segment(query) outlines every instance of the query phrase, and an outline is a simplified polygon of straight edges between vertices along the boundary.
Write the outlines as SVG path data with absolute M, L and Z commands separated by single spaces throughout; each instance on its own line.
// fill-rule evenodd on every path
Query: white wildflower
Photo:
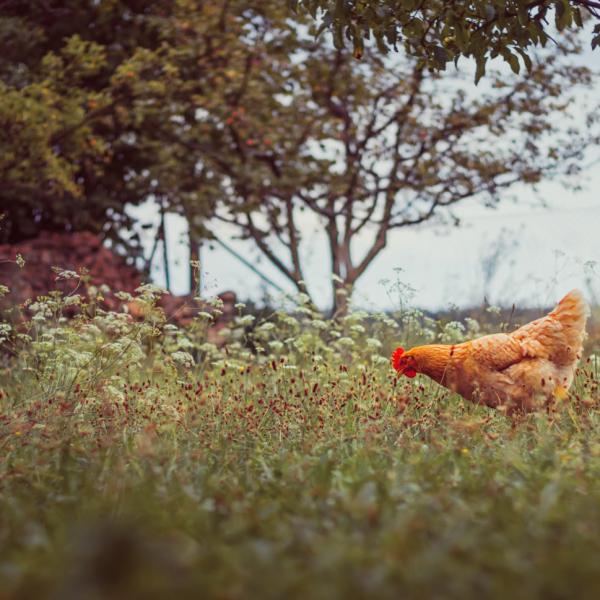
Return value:
M 367 338 L 366 340 L 367 348 L 370 350 L 377 350 L 381 348 L 382 344 L 378 339 L 374 338 Z
M 389 358 L 380 355 L 376 355 L 376 354 L 371 356 L 371 362 L 375 365 L 380 366 L 387 365 L 391 364 Z
M 207 300 L 206 303 L 211 306 L 219 309 L 223 308 L 224 304 L 223 300 L 221 298 L 217 297 L 213 297 L 213 298 Z
M 57 276 L 55 279 L 56 281 L 60 280 L 79 279 L 79 275 L 74 271 L 68 270 L 58 270 L 57 272 Z
M 277 316 L 279 316 L 280 321 L 286 325 L 293 327 L 297 326 L 298 325 L 298 321 L 293 317 L 284 313 L 281 313 Z
M 208 342 L 206 342 L 199 346 L 199 350 L 208 354 L 213 354 L 218 353 L 218 349 L 216 345 Z
M 310 304 L 311 302 L 310 298 L 307 294 L 303 293 L 299 293 L 297 297 L 298 302 L 303 305 Z
M 268 345 L 271 350 L 272 351 L 276 353 L 280 352 L 284 347 L 284 344 L 279 341 L 276 340 L 268 342 Z
M 0 323 L 0 343 L 6 341 L 8 338 L 12 330 L 12 326 L 10 324 L 6 323 Z
M 367 313 L 363 311 L 356 311 L 351 313 L 344 317 L 344 322 L 349 323 L 359 322 L 364 320 L 368 317 L 368 313 Z
M 440 340 L 444 343 L 455 343 L 461 341 L 464 337 L 465 332 L 465 328 L 463 324 L 457 321 L 451 321 L 444 326 L 443 330 L 440 335 Z
M 255 317 L 252 315 L 245 315 L 242 317 L 237 317 L 235 320 L 236 325 L 242 326 L 243 327 L 251 325 L 255 320 Z
M 182 350 L 186 350 L 192 349 L 194 348 L 194 344 L 188 338 L 184 336 L 180 336 L 179 338 L 178 336 L 177 343 L 178 349 Z
M 64 298 L 64 303 L 66 306 L 77 305 L 81 304 L 82 300 L 81 296 L 77 294 L 69 296 L 68 296 Z
M 142 299 L 151 300 L 169 293 L 166 290 L 156 285 L 151 283 L 147 283 L 140 286 L 135 290 L 141 297 Z
M 74 366 L 78 368 L 86 367 L 90 365 L 93 359 L 93 354 L 88 351 L 75 350 L 66 348 L 65 351 L 69 358 L 69 363 Z
M 184 367 L 189 368 L 193 367 L 194 363 L 194 359 L 192 355 L 187 352 L 183 351 L 177 351 L 173 353 L 172 352 L 171 357 L 174 362 Z
M 478 321 L 472 318 L 468 317 L 464 319 L 467 327 L 467 331 L 470 336 L 474 336 L 479 334 L 480 330 L 480 326 Z
M 362 334 L 366 332 L 366 329 L 361 325 L 355 324 L 357 325 L 352 325 L 350 328 L 351 333 Z

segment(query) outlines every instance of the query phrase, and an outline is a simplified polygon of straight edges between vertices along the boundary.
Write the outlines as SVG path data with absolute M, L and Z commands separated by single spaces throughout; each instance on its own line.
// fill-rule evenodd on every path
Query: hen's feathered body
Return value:
M 563 298 L 552 312 L 510 333 L 498 333 L 455 345 L 430 345 L 417 347 L 405 352 L 401 348 L 396 351 L 394 357 L 394 367 L 400 372 L 412 377 L 416 373 L 422 373 L 471 401 L 493 407 L 505 406 L 509 409 L 533 410 L 551 398 L 564 395 L 572 384 L 576 368 L 581 356 L 586 324 L 589 308 L 579 290 L 574 290 Z

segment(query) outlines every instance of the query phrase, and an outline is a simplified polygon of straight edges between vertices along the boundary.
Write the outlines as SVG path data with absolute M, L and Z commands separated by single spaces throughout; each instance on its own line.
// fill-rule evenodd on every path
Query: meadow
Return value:
M 161 292 L 148 284 L 135 295 L 117 294 L 125 306 L 135 303 L 138 316 L 101 310 L 102 289 L 67 295 L 55 294 L 3 312 L 0 386 L 0 598 L 120 599 L 177 597 L 234 599 L 243 598 L 596 598 L 600 592 L 600 368 L 592 339 L 569 398 L 539 413 L 513 417 L 470 404 L 421 377 L 398 380 L 388 362 L 393 346 L 437 339 L 452 342 L 475 336 L 500 323 L 438 322 L 413 309 L 377 315 L 355 312 L 333 322 L 322 317 L 303 296 L 287 310 L 266 311 L 258 318 L 237 305 L 238 317 L 222 334 L 224 345 L 207 342 L 207 328 L 220 312 L 219 300 L 205 305 L 188 330 L 176 328 L 156 305 Z

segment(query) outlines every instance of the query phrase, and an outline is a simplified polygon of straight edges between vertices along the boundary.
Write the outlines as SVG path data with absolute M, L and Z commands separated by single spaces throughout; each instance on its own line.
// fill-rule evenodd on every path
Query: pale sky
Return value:
M 461 218 L 462 226 L 458 228 L 444 228 L 429 224 L 390 233 L 388 245 L 357 284 L 353 303 L 362 308 L 376 310 L 398 308 L 395 291 L 388 294 L 384 280 L 391 282 L 398 279 L 415 289 L 411 304 L 426 309 L 434 309 L 481 304 L 485 291 L 492 304 L 544 307 L 554 302 L 573 287 L 579 287 L 591 301 L 600 301 L 600 147 L 588 149 L 583 175 L 584 189 L 576 192 L 566 191 L 559 183 L 545 182 L 538 187 L 546 204 L 544 208 L 530 189 L 512 190 L 518 201 L 504 201 L 497 209 L 486 209 L 476 201 L 467 201 L 453 211 Z M 209 296 L 225 290 L 234 290 L 240 299 L 262 300 L 265 288 L 259 277 L 220 247 L 205 248 L 201 257 L 204 295 Z M 316 223 L 309 218 L 300 226 L 310 251 L 305 252 L 305 270 L 307 282 L 318 304 L 326 309 L 330 296 L 327 249 L 324 238 L 314 233 Z M 188 293 L 188 259 L 185 223 L 181 217 L 169 214 L 167 218 L 173 294 Z M 235 233 L 220 225 L 217 234 L 285 289 L 293 293 L 293 287 L 255 248 L 252 243 L 231 239 Z M 482 263 L 500 240 L 504 240 L 505 249 L 486 291 Z M 157 222 L 156 209 L 149 203 L 131 212 L 146 222 Z M 600 51 L 586 53 L 579 60 L 591 67 L 600 66 Z M 152 275 L 155 282 L 164 286 L 164 272 L 158 263 Z M 154 230 L 140 231 L 148 248 L 152 245 Z M 600 100 L 600 84 L 595 87 Z M 360 254 L 360 243 L 355 247 Z
M 505 249 L 487 289 L 488 299 L 493 304 L 546 306 L 573 287 L 580 287 L 588 297 L 594 295 L 600 301 L 600 161 L 588 170 L 590 177 L 584 191 L 568 193 L 559 184 L 549 183 L 540 186 L 549 208 L 538 207 L 527 192 L 522 192 L 517 203 L 508 201 L 496 209 L 487 209 L 475 203 L 465 204 L 454 212 L 462 218 L 463 226 L 447 228 L 428 225 L 392 232 L 388 245 L 357 284 L 354 300 L 359 307 L 375 310 L 396 308 L 398 304 L 396 291 L 385 291 L 398 278 L 416 290 L 411 302 L 418 307 L 431 309 L 478 304 L 482 302 L 485 289 L 482 261 L 502 239 Z M 234 290 L 241 299 L 261 300 L 265 287 L 259 277 L 220 247 L 205 248 L 201 257 L 204 295 L 212 295 L 225 290 Z M 306 258 L 307 280 L 318 304 L 327 306 L 330 291 L 325 240 L 313 232 L 313 227 L 305 225 L 303 230 L 311 249 Z M 168 230 L 173 294 L 188 292 L 187 252 L 184 219 L 174 215 L 168 215 Z M 236 241 L 223 225 L 218 234 L 273 280 L 291 292 L 293 287 L 260 255 L 251 242 Z M 160 264 L 153 274 L 156 283 L 164 285 L 164 274 Z M 153 212 L 150 206 L 142 210 L 146 216 Z

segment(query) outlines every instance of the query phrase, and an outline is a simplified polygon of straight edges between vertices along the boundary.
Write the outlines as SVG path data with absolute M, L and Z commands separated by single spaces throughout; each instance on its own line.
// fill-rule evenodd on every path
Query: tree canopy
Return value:
M 363 56 L 365 42 L 372 38 L 382 52 L 403 47 L 409 55 L 420 57 L 431 69 L 444 70 L 448 62 L 457 61 L 461 57 L 473 57 L 477 63 L 476 82 L 484 75 L 487 61 L 499 56 L 507 62 L 516 74 L 520 71 L 522 61 L 528 70 L 531 66 L 532 51 L 537 45 L 545 46 L 555 33 L 571 28 L 583 28 L 586 17 L 600 21 L 600 3 L 595 0 L 462 0 L 448 2 L 436 0 L 287 0 L 294 11 L 307 12 L 320 21 L 320 31 L 331 30 L 336 47 L 343 48 L 347 40 L 353 47 L 355 58 Z M 591 41 L 592 50 L 600 44 L 600 22 L 593 26 Z
M 431 72 L 415 57 L 384 56 L 368 50 L 359 64 L 345 52 L 322 40 L 300 59 L 293 59 L 299 48 L 290 54 L 287 86 L 268 105 L 240 95 L 234 105 L 221 104 L 224 121 L 212 124 L 220 131 L 219 144 L 228 161 L 201 158 L 202 163 L 221 180 L 222 190 L 215 205 L 214 217 L 234 226 L 242 237 L 253 240 L 260 251 L 300 292 L 310 292 L 311 277 L 305 267 L 311 241 L 307 233 L 306 214 L 312 214 L 326 240 L 333 279 L 334 309 L 345 311 L 346 295 L 389 242 L 391 232 L 435 219 L 455 220 L 451 208 L 472 197 L 492 206 L 503 200 L 514 185 L 535 187 L 541 180 L 576 173 L 587 146 L 598 141 L 597 119 L 591 106 L 589 117 L 578 122 L 568 105 L 576 90 L 586 88 L 593 78 L 587 68 L 572 66 L 569 52 L 577 50 L 571 42 L 559 51 L 534 58 L 530 73 L 507 79 L 496 71 L 476 93 L 460 73 Z M 248 75 L 251 88 L 263 74 L 259 70 Z
M 168 137 L 174 133 L 170 120 L 192 110 L 194 94 L 202 98 L 203 88 L 210 84 L 211 60 L 228 61 L 224 54 L 217 59 L 208 44 L 189 44 L 185 15 L 190 8 L 205 19 L 206 28 L 215 25 L 219 15 L 205 3 L 124 1 L 106 2 L 71 0 L 64 2 L 10 0 L 2 4 L 0 24 L 0 149 L 0 211 L 6 214 L 0 234 L 1 241 L 14 242 L 37 235 L 41 231 L 97 230 L 115 241 L 135 242 L 123 239 L 132 223 L 125 209 L 150 197 L 172 194 L 168 179 L 175 170 L 171 167 L 178 159 Z

